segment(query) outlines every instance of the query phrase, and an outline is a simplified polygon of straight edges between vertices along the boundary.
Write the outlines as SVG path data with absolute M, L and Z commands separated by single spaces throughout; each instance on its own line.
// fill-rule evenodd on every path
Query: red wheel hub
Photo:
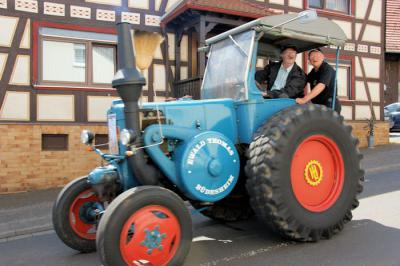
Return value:
M 335 204 L 342 191 L 344 180 L 344 164 L 342 155 L 336 143 L 329 137 L 322 135 L 314 135 L 303 140 L 297 148 L 292 158 L 291 171 L 291 182 L 293 191 L 298 202 L 306 209 L 312 212 L 321 212 L 325 211 Z
M 129 265 L 148 265 L 157 266 L 166 265 L 174 256 L 179 246 L 181 234 L 180 225 L 175 215 L 166 207 L 155 205 L 150 205 L 137 210 L 134 214 L 130 216 L 123 226 L 120 236 L 120 248 L 121 254 L 125 262 Z
M 91 189 L 87 189 L 78 195 L 73 202 L 70 208 L 69 213 L 69 218 L 70 224 L 75 233 L 81 237 L 85 239 L 92 240 L 96 239 L 96 226 L 93 217 L 87 217 L 87 219 L 83 219 L 83 209 L 90 205 L 95 203 L 100 202 L 98 198 Z M 89 221 L 93 219 L 93 222 Z

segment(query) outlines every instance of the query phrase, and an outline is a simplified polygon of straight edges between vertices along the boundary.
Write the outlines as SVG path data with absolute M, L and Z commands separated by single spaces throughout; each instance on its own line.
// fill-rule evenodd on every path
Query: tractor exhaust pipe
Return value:
M 127 23 L 117 23 L 118 41 L 117 57 L 118 61 L 118 70 L 113 79 L 112 83 L 112 87 L 116 88 L 119 95 L 124 103 L 125 122 L 126 128 L 131 130 L 134 132 L 136 139 L 134 144 L 140 145 L 141 141 L 141 133 L 139 117 L 139 110 L 138 101 L 142 92 L 142 87 L 146 84 L 146 80 L 137 69 L 135 57 L 132 46 L 132 40 L 130 32 L 130 25 Z M 159 177 L 162 175 L 158 169 L 151 165 L 147 164 L 144 155 L 143 148 L 136 151 L 134 156 L 128 158 L 129 164 L 135 176 L 142 185 L 157 185 L 159 182 Z

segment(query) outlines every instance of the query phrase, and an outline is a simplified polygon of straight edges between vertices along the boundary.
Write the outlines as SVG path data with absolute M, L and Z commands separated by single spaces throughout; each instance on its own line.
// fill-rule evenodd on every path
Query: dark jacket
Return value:
M 303 70 L 295 63 L 288 75 L 285 86 L 280 90 L 270 90 L 273 86 L 276 79 L 282 62 L 271 62 L 262 70 L 256 72 L 255 78 L 257 82 L 261 84 L 265 83 L 268 85 L 267 90 L 269 98 L 300 98 L 304 97 L 304 89 L 307 81 L 306 76 Z

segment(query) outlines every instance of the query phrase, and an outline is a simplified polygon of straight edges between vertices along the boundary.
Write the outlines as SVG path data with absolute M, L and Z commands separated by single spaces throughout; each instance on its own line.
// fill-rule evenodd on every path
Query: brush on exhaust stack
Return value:
M 163 37 L 159 33 L 140 31 L 134 31 L 134 43 L 136 55 L 136 62 L 137 66 L 141 71 L 142 73 L 149 68 L 151 64 L 156 51 L 156 50 L 163 41 Z

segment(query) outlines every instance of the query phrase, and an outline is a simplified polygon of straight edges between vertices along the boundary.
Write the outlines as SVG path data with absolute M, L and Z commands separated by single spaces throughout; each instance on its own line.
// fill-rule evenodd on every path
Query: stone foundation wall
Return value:
M 0 193 L 17 192 L 22 191 L 51 188 L 64 185 L 75 178 L 87 174 L 90 170 L 99 165 L 101 161 L 99 156 L 93 152 L 88 152 L 87 147 L 80 142 L 80 134 L 83 129 L 88 129 L 97 134 L 107 134 L 107 130 L 106 126 L 92 126 L 84 125 L 80 126 L 52 125 L 0 125 L 0 130 L 1 134 L 0 141 Z M 68 134 L 68 151 L 42 151 L 42 134 Z
M 367 147 L 368 143 L 367 142 L 367 122 L 361 121 L 347 121 L 345 122 L 353 127 L 353 131 L 352 132 L 354 136 L 358 138 L 360 142 L 359 146 L 360 148 Z M 375 145 L 382 145 L 389 144 L 389 125 L 387 122 L 379 121 L 380 122 L 376 122 L 376 126 L 374 134 Z
M 86 146 L 80 143 L 80 132 L 84 129 L 88 129 L 96 134 L 107 134 L 107 128 L 104 126 L 92 126 L 84 125 L 80 126 L 56 125 L 0 125 L 0 130 L 1 134 L 0 141 L 0 193 L 6 193 L 49 188 L 63 186 L 71 180 L 77 177 L 88 174 L 94 168 L 100 165 L 101 161 L 99 156 L 93 152 L 88 152 Z M 68 151 L 42 151 L 42 147 L 41 138 L 42 134 L 68 134 Z M 389 143 L 389 132 L 388 123 L 382 122 L 378 122 L 375 132 L 375 144 L 380 145 Z M 360 141 L 360 147 L 366 147 L 367 145 L 365 122 L 356 122 L 352 121 L 347 123 L 353 126 L 353 133 Z

